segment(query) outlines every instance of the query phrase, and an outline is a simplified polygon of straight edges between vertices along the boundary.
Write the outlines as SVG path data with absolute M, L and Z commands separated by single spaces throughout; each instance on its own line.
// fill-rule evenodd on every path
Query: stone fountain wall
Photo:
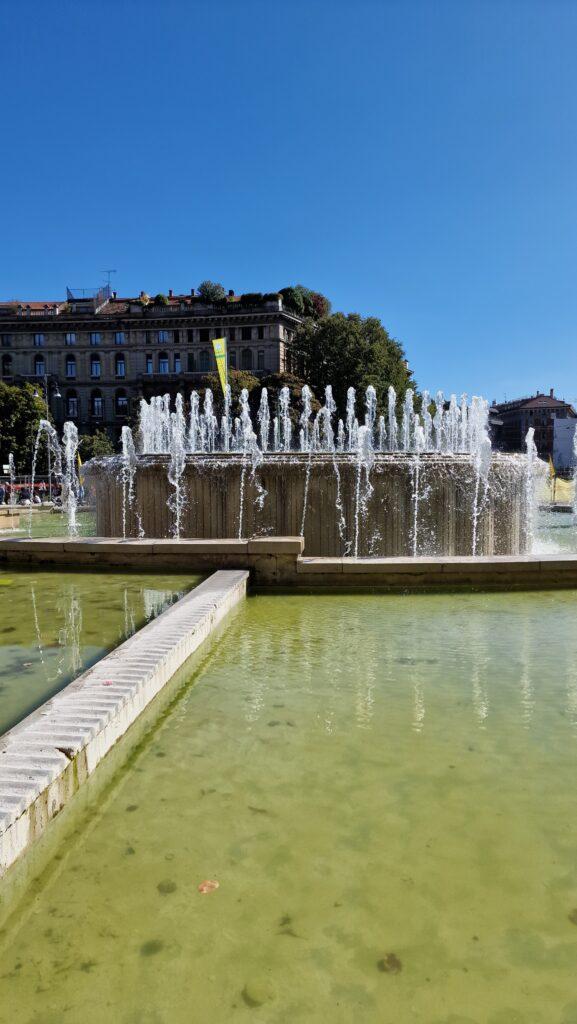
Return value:
M 238 455 L 187 455 L 183 478 L 186 503 L 182 516 L 181 536 L 202 539 L 262 536 L 295 536 L 304 533 L 307 556 L 337 556 L 356 553 L 360 556 L 472 555 L 475 517 L 477 538 L 475 554 L 523 554 L 528 548 L 528 521 L 525 492 L 526 462 L 522 456 L 493 454 L 486 487 L 476 476 L 470 455 L 424 455 L 419 458 L 403 454 L 376 454 L 367 485 L 364 467 L 360 472 L 354 455 L 292 454 L 268 454 L 252 476 L 251 465 Z M 174 516 L 168 505 L 173 489 L 168 480 L 168 455 L 140 456 L 135 472 L 133 505 L 126 508 L 126 536 L 137 537 L 140 521 L 146 537 L 163 538 L 173 535 Z M 98 536 L 122 537 L 123 490 L 118 457 L 87 464 L 86 471 L 95 494 Z M 261 503 L 259 487 L 267 492 Z

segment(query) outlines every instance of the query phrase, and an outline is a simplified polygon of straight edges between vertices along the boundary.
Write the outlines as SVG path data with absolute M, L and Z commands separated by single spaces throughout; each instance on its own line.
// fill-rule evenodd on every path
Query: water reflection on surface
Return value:
M 577 799 L 574 782 L 577 765 L 577 592 L 538 594 L 252 596 L 207 648 L 193 681 L 89 815 L 78 815 L 56 871 L 33 893 L 4 937 L 0 983 L 0 1021 L 64 1021 L 175 1024 L 263 1021 L 274 1024 L 569 1024 L 576 1020 L 575 971 L 577 964 Z M 206 878 L 221 883 L 209 896 L 197 890 Z
M 196 578 L 189 576 L 163 576 L 106 573 L 18 572 L 0 571 L 0 733 L 5 731 L 104 654 L 132 634 L 139 627 L 160 613 L 194 584 Z

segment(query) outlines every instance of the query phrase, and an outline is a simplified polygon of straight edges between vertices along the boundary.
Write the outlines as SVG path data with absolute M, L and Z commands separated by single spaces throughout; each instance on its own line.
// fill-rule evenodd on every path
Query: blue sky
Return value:
M 503 397 L 552 388 L 571 401 L 577 400 L 577 4 L 569 0 L 348 2 L 315 0 L 222 2 L 20 2 L 0 0 L 0 97 L 3 155 L 0 165 L 0 297 L 53 299 L 63 296 L 66 286 L 98 286 L 104 268 L 116 268 L 115 285 L 121 294 L 189 289 L 208 277 L 236 290 L 266 291 L 299 282 L 327 293 L 335 308 L 378 316 L 404 346 L 420 386 Z

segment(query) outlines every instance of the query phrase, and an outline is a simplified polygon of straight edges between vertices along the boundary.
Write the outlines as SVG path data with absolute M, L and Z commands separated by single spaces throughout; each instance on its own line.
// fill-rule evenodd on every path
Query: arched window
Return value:
M 99 355 L 91 355 L 90 362 L 90 374 L 92 378 L 100 378 L 101 374 L 101 360 Z
M 6 354 L 2 356 L 1 370 L 2 368 L 2 377 L 11 376 L 12 372 L 12 356 Z
M 210 367 L 210 362 L 209 355 L 208 351 L 204 349 L 200 351 L 199 358 L 199 366 L 201 372 L 208 372 Z
M 115 360 L 115 373 L 116 377 L 124 378 L 126 375 L 126 365 L 125 358 L 124 354 L 120 355 L 116 355 Z
M 241 366 L 242 370 L 252 370 L 253 363 L 252 352 L 250 348 L 244 348 L 241 353 Z
M 34 359 L 34 374 L 37 376 L 44 376 L 46 372 L 46 366 L 44 357 L 40 355 L 36 355 Z
M 158 372 L 161 374 L 169 374 L 169 362 L 168 355 L 165 351 L 158 354 Z
M 128 416 L 128 398 L 125 389 L 117 389 L 115 396 L 115 407 L 117 416 Z
M 101 393 L 98 389 L 91 392 L 91 413 L 93 417 L 100 419 L 104 416 L 104 401 Z
M 78 398 L 75 390 L 68 390 L 66 394 L 66 416 L 73 419 L 78 417 L 79 413 Z
M 262 372 L 265 368 L 265 354 L 264 350 L 258 350 L 257 357 L 257 369 Z
M 76 359 L 74 355 L 70 355 L 66 357 L 65 365 L 66 367 L 66 377 L 69 379 L 76 378 Z
M 187 352 L 187 372 L 195 372 L 195 356 L 193 352 Z

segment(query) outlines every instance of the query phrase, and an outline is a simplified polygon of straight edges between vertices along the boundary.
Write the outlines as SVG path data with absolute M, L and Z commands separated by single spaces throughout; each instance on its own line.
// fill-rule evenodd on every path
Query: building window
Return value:
M 199 364 L 201 372 L 206 372 L 209 370 L 210 366 L 209 354 L 207 350 L 201 350 L 200 355 Z
M 199 339 L 200 343 L 207 343 L 210 339 L 210 333 L 209 329 L 199 329 Z
M 104 411 L 104 401 L 100 391 L 93 391 L 91 395 L 91 411 L 93 416 L 100 419 L 103 417 Z
M 101 332 L 90 332 L 89 338 L 91 346 L 99 346 L 101 343 Z
M 119 331 L 114 333 L 114 341 L 115 345 L 124 345 L 126 340 L 124 331 Z
M 258 340 L 263 340 L 264 338 L 264 328 L 263 326 L 259 326 L 257 330 L 258 332 Z
M 235 328 L 231 328 L 230 327 L 228 336 L 230 341 L 235 341 L 236 339 L 236 330 Z
M 252 327 L 243 327 L 241 330 L 241 341 L 250 341 L 252 338 Z
M 187 372 L 195 372 L 195 358 L 194 353 L 188 351 L 187 356 Z
M 1 348 L 8 348 L 12 347 L 12 335 L 6 334 L 2 334 L 0 337 Z
M 66 398 L 66 415 L 70 418 L 78 418 L 78 400 L 77 395 L 75 391 L 68 391 Z
M 12 372 L 12 357 L 9 355 L 2 355 L 2 376 L 11 376 Z
M 100 378 L 101 374 L 101 362 L 100 357 L 96 355 L 91 357 L 90 364 L 90 374 L 92 378 Z
M 146 356 L 146 374 L 153 374 L 153 359 L 152 355 L 147 353 Z
M 126 368 L 125 359 L 124 355 L 117 355 L 115 358 L 115 373 L 116 377 L 124 378 L 126 375 Z
M 45 347 L 45 334 L 41 333 L 34 333 L 34 347 Z
M 260 372 L 265 369 L 265 354 L 264 350 L 258 350 L 257 357 L 257 368 Z
M 180 333 L 177 329 L 172 332 L 173 336 L 173 343 L 178 344 L 180 340 Z
M 244 348 L 241 353 L 241 366 L 242 370 L 252 370 L 253 363 L 252 352 L 249 348 Z
M 124 389 L 120 389 L 116 391 L 115 401 L 116 411 L 116 415 L 121 416 L 128 416 L 128 398 Z
M 230 368 L 236 370 L 237 366 L 237 353 L 235 349 L 231 349 L 228 356 L 229 364 Z
M 65 373 L 67 378 L 70 379 L 76 378 L 76 361 L 75 357 L 71 355 L 66 357 L 65 366 Z
M 194 333 L 193 329 L 187 329 L 187 339 L 188 343 L 193 343 L 194 341 Z
M 160 353 L 158 357 L 158 372 L 161 374 L 169 374 L 169 361 L 167 353 Z
M 43 356 L 37 355 L 34 360 L 34 374 L 37 376 L 44 376 L 46 372 L 46 366 L 45 361 Z
M 174 356 L 174 372 L 176 373 L 180 373 L 181 371 L 181 358 L 179 353 L 175 353 Z
M 164 344 L 168 343 L 170 339 L 168 330 L 158 330 L 157 335 L 157 342 Z
M 72 346 L 76 345 L 76 332 L 65 332 L 65 346 Z

